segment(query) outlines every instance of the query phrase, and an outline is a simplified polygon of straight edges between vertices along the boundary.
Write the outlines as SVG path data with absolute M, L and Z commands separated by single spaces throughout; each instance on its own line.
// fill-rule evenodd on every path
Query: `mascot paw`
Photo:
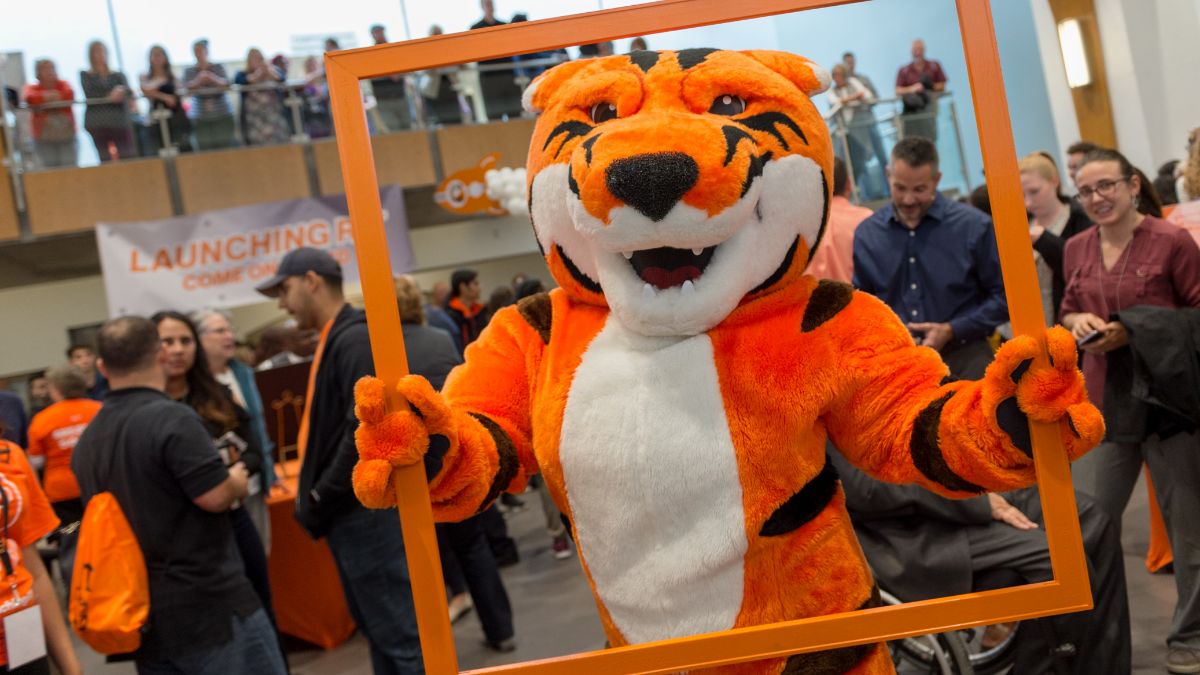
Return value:
M 392 469 L 419 463 L 429 451 L 431 434 L 452 439 L 449 428 L 452 417 L 449 408 L 441 397 L 424 378 L 410 375 L 402 379 L 397 387 L 400 403 L 398 410 L 388 411 L 385 383 L 374 377 L 364 377 L 355 385 L 355 411 L 360 423 L 355 435 L 359 458 L 353 477 L 354 490 L 363 504 L 372 508 L 385 508 L 394 504 L 394 496 L 389 495 Z
M 355 494 L 361 503 L 368 508 L 375 509 L 393 508 L 396 504 L 396 497 L 393 482 L 393 466 L 388 462 L 381 459 L 366 460 L 360 459 L 353 471 L 352 481 Z
M 1053 423 L 1067 418 L 1068 409 L 1078 404 L 1089 404 L 1083 376 L 1077 366 L 1077 353 L 1074 339 L 1068 331 L 1057 326 L 1048 330 L 1046 336 L 1050 367 L 1044 368 L 1032 367 L 1016 381 L 1016 394 L 1019 407 L 1030 419 L 1040 422 Z
M 1074 338 L 1064 328 L 1056 326 L 1047 331 L 1046 338 L 1050 367 L 1039 367 L 1033 364 L 1040 347 L 1030 336 L 1019 336 L 1008 342 L 997 352 L 995 362 L 989 367 L 985 378 L 997 401 L 1014 395 L 1019 408 L 1029 419 L 1044 423 L 1064 423 L 1063 438 L 1071 460 L 1079 457 L 1101 441 L 1105 432 L 1101 412 L 1089 402 L 1083 376 L 1076 365 L 1078 357 Z

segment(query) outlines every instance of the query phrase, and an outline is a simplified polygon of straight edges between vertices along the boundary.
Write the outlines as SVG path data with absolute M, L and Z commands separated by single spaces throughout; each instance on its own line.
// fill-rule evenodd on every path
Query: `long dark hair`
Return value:
M 1153 183 L 1145 173 L 1135 167 L 1134 171 L 1140 180 L 1140 184 L 1138 204 L 1138 211 L 1145 215 L 1149 215 L 1158 218 L 1163 218 L 1162 201 Z
M 155 313 L 151 319 L 157 328 L 166 319 L 178 321 L 187 327 L 194 341 L 195 347 L 195 355 L 193 363 L 185 375 L 188 386 L 186 401 L 202 418 L 226 431 L 236 428 L 238 424 L 237 414 L 232 400 L 224 388 L 213 376 L 196 327 L 186 315 L 175 311 L 168 310 Z
M 165 48 L 160 45 L 156 44 L 149 48 L 147 58 L 147 63 L 148 67 L 146 72 L 149 77 L 153 77 L 155 73 L 152 59 L 150 55 L 156 49 L 160 50 L 163 54 L 165 71 L 166 76 L 171 83 L 174 83 L 175 78 L 170 60 L 169 55 Z

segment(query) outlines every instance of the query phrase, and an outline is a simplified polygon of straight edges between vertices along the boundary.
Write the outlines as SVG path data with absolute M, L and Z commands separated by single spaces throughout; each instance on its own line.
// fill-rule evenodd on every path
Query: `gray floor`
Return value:
M 455 624 L 456 648 L 460 665 L 464 670 L 574 653 L 601 648 L 605 642 L 591 597 L 575 556 L 562 562 L 552 557 L 535 493 L 524 496 L 530 508 L 509 516 L 510 534 L 517 539 L 522 558 L 519 564 L 502 571 L 514 608 L 518 650 L 508 655 L 495 655 L 482 646 L 483 634 L 473 613 Z M 1162 674 L 1166 650 L 1163 641 L 1168 629 L 1175 598 L 1174 579 L 1169 575 L 1150 575 L 1143 566 L 1147 542 L 1147 503 L 1145 489 L 1139 485 L 1125 517 L 1124 543 L 1133 624 L 1134 672 L 1138 675 Z M 294 675 L 371 675 L 365 640 L 357 636 L 333 651 L 310 650 L 293 652 L 290 657 Z M 87 673 L 123 675 L 135 672 L 129 664 L 105 665 L 100 657 L 80 643 L 77 647 Z

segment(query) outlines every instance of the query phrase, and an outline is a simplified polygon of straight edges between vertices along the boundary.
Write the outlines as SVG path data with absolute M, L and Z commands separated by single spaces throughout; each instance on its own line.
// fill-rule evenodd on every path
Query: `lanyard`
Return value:
M 0 500 L 2 500 L 3 522 L 3 538 L 0 542 L 0 557 L 6 577 L 14 575 L 14 570 L 10 553 L 8 549 L 9 519 L 9 499 L 7 490 L 0 486 Z

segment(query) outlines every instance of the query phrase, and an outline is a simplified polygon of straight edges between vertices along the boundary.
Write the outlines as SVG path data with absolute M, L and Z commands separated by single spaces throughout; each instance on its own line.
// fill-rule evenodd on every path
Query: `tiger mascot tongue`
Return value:
M 810 97 L 829 85 L 826 73 L 804 58 L 781 52 L 693 50 L 636 53 L 562 64 L 535 79 L 525 94 L 527 108 L 540 113 L 528 156 L 529 194 L 534 231 L 560 288 L 498 311 L 439 394 L 416 375 L 397 384 L 408 410 L 387 412 L 382 382 L 366 377 L 356 388 L 359 462 L 354 471 L 355 494 L 370 508 L 394 506 L 392 468 L 424 461 L 437 520 L 461 520 L 486 508 L 503 491 L 521 491 L 530 475 L 540 471 L 557 505 L 567 516 L 610 643 L 619 646 L 852 610 L 876 605 L 878 595 L 845 511 L 843 492 L 825 454 L 827 436 L 856 465 L 885 482 L 914 483 L 951 498 L 1029 485 L 1034 479 L 1026 420 L 1058 423 L 1072 459 L 1096 444 L 1104 433 L 1100 414 L 1086 399 L 1071 337 L 1059 327 L 1046 334 L 1052 366 L 1026 368 L 1041 346 L 1024 336 L 1004 344 L 982 380 L 940 384 L 949 372 L 934 350 L 917 346 L 899 320 L 883 303 L 848 286 L 801 275 L 828 216 L 832 142 Z M 868 645 L 724 667 L 722 673 L 891 673 L 887 649 Z

